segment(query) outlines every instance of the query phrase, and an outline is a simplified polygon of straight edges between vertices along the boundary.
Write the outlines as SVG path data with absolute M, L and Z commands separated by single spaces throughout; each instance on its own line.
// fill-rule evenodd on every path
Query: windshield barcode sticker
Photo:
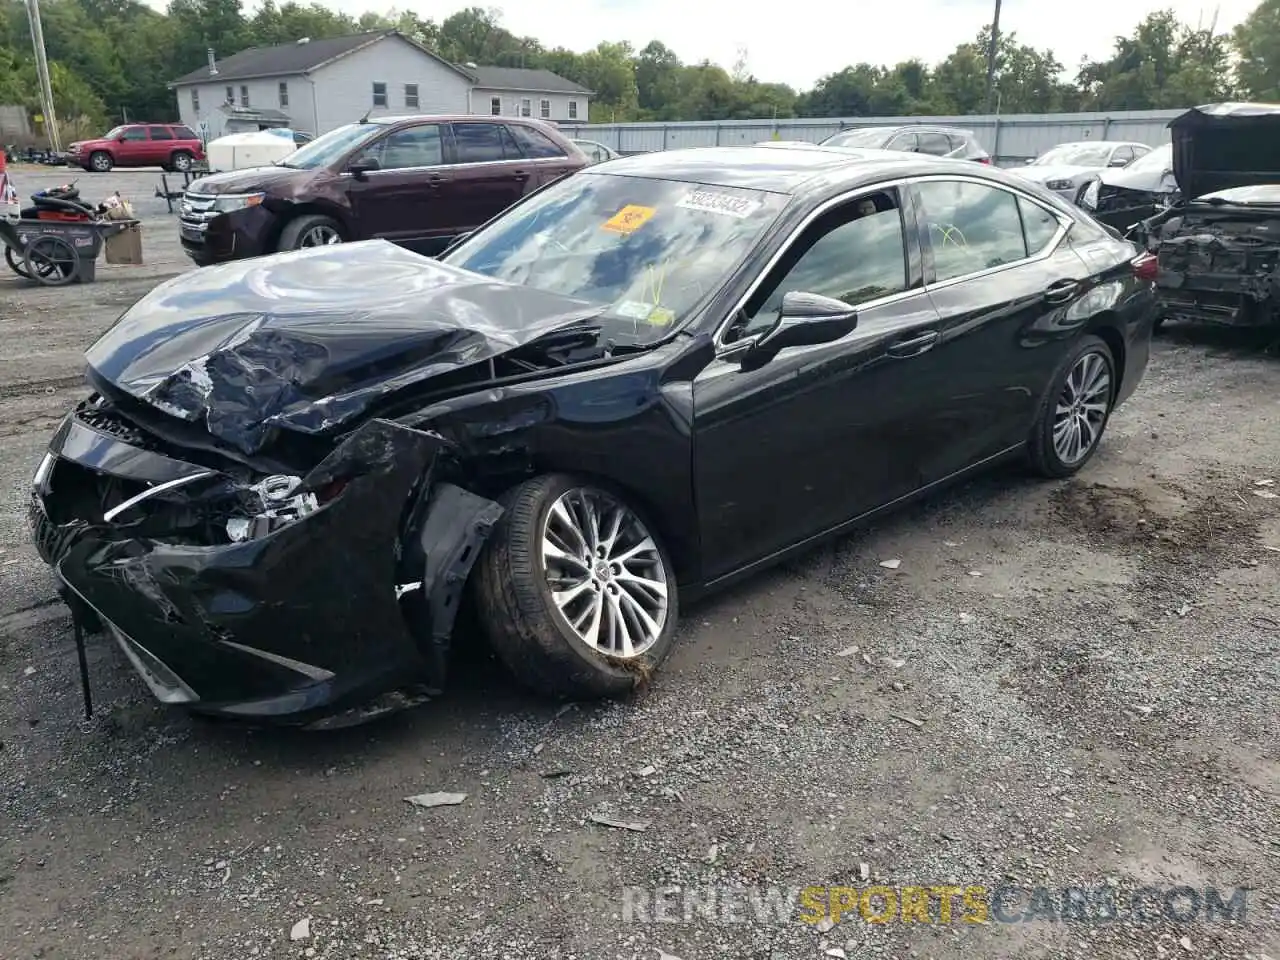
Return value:
M 705 190 L 695 190 L 676 203 L 676 207 L 720 214 L 740 219 L 749 217 L 762 207 L 761 201 Z

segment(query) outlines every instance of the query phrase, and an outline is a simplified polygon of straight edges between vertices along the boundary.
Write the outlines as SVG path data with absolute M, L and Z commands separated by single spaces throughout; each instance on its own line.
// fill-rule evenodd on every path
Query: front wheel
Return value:
M 281 252 L 343 243 L 342 227 L 337 221 L 327 216 L 311 214 L 298 217 L 288 222 L 281 233 L 278 249 Z
M 1031 464 L 1036 471 L 1046 477 L 1061 478 L 1077 473 L 1096 452 L 1115 400 L 1118 384 L 1114 359 L 1110 349 L 1102 339 L 1090 334 L 1084 337 L 1060 364 L 1048 392 L 1042 402 L 1029 444 Z
M 619 696 L 642 683 L 672 650 L 679 607 L 673 565 L 653 526 L 619 494 L 565 475 L 554 474 L 531 479 L 504 496 L 505 513 L 494 530 L 477 567 L 474 595 L 481 624 L 498 656 L 521 682 L 542 693 L 575 698 Z
M 102 151 L 99 151 L 92 154 L 89 160 L 89 169 L 95 172 L 100 172 L 105 173 L 111 171 L 114 165 L 114 161 L 110 154 Z

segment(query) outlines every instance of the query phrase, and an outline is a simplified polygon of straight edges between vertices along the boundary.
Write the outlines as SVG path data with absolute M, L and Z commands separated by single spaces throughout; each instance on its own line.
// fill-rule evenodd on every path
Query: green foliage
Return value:
M 266 0 L 248 17 L 240 0 L 171 0 L 164 15 L 135 0 L 43 0 L 42 15 L 56 103 L 61 122 L 99 131 L 127 116 L 137 120 L 176 119 L 176 101 L 166 83 L 204 64 L 210 46 L 223 58 L 246 48 L 381 29 L 397 29 L 454 62 L 548 69 L 595 91 L 590 107 L 592 121 L 758 119 L 815 116 L 962 115 L 987 111 L 987 28 L 935 65 L 913 60 L 891 66 L 856 63 L 826 77 L 805 93 L 752 76 L 744 50 L 730 71 L 709 62 L 686 64 L 657 39 L 636 52 L 627 42 L 602 42 L 587 52 L 545 47 L 534 38 L 517 36 L 502 26 L 498 10 L 471 6 L 437 23 L 398 9 L 352 17 L 315 2 Z M 1151 14 L 1128 36 L 1115 38 L 1109 57 L 1082 63 L 1072 79 L 1052 53 L 1019 43 L 1014 33 L 1000 36 L 995 67 L 995 98 L 1001 113 L 1145 109 L 1189 106 L 1234 96 L 1280 101 L 1280 0 L 1264 0 L 1230 37 L 1182 23 L 1171 10 Z M 28 22 L 22 0 L 0 0 L 0 103 L 24 104 L 36 113 L 39 102 Z

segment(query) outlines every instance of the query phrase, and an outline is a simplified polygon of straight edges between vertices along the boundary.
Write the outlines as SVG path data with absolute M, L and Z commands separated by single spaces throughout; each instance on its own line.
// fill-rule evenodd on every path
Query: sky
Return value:
M 386 0 L 391 5 L 437 21 L 471 5 L 501 9 L 503 25 L 516 34 L 536 37 L 545 47 L 564 46 L 581 52 L 604 40 L 629 40 L 637 49 L 658 38 L 686 62 L 711 61 L 730 68 L 745 47 L 748 68 L 758 79 L 808 89 L 821 77 L 857 62 L 891 64 L 915 57 L 933 64 L 973 37 L 992 18 L 992 0 L 897 0 L 859 4 L 827 0 L 788 0 L 758 5 L 740 0 L 450 0 Z M 1071 74 L 1084 56 L 1099 59 L 1110 53 L 1116 35 L 1128 35 L 1148 12 L 1173 8 L 1185 22 L 1209 25 L 1216 13 L 1218 31 L 1229 30 L 1251 12 L 1257 0 L 1222 0 L 1218 3 L 1189 0 L 1073 0 L 1065 4 L 1041 0 L 1003 0 L 1000 29 L 1039 49 L 1052 49 Z M 355 15 L 373 9 L 383 13 L 378 0 L 322 0 L 326 6 Z

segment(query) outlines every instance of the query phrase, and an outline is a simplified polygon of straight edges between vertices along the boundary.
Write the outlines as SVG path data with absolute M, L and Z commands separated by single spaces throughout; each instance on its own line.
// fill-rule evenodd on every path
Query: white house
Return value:
M 451 64 L 397 30 L 385 30 L 349 36 L 298 42 L 281 46 L 252 48 L 219 61 L 211 50 L 209 65 L 172 81 L 183 123 L 211 138 L 230 133 L 285 126 L 315 136 L 365 116 L 416 114 L 474 114 L 536 117 L 557 122 L 587 121 L 590 91 L 549 71 Z

